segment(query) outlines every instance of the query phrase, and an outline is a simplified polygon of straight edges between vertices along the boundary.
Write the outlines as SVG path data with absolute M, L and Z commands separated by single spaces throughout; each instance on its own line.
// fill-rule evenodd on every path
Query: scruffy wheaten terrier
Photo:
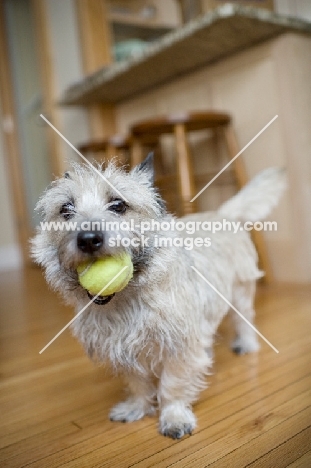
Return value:
M 256 281 L 262 274 L 257 267 L 257 254 L 248 232 L 242 228 L 221 230 L 212 228 L 225 222 L 240 223 L 262 220 L 277 203 L 285 185 L 284 171 L 275 168 L 265 170 L 215 212 L 200 213 L 177 219 L 166 211 L 165 204 L 154 187 L 152 159 L 150 155 L 144 162 L 129 172 L 110 162 L 106 168 L 96 167 L 106 181 L 91 167 L 75 164 L 69 172 L 52 183 L 38 203 L 37 209 L 43 212 L 44 222 L 55 222 L 54 229 L 45 229 L 41 226 L 32 242 L 33 258 L 44 267 L 48 283 L 79 311 L 92 299 L 91 305 L 71 324 L 72 331 L 92 359 L 98 362 L 110 361 L 113 369 L 124 374 L 130 391 L 128 398 L 114 407 L 110 413 L 110 420 L 128 422 L 138 420 L 159 410 L 159 432 L 173 438 L 179 438 L 192 432 L 197 423 L 191 407 L 206 384 L 205 377 L 211 367 L 213 339 L 218 326 L 230 307 L 200 276 L 197 271 L 210 283 L 252 323 L 254 318 L 253 301 Z M 119 255 L 125 251 L 131 256 L 134 272 L 132 279 L 122 291 L 109 296 L 94 297 L 79 284 L 77 266 L 86 260 Z M 256 332 L 233 311 L 236 336 L 232 344 L 233 351 L 240 354 L 257 351 L 259 347 Z

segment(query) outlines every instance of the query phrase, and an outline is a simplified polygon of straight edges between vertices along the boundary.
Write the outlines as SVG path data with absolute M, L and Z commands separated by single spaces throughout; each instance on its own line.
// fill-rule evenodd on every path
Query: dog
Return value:
M 129 388 L 129 397 L 111 409 L 110 419 L 114 421 L 131 422 L 159 411 L 159 432 L 174 439 L 192 433 L 196 426 L 196 419 L 191 406 L 197 399 L 200 391 L 206 387 L 206 376 L 211 368 L 213 340 L 219 324 L 230 308 L 215 289 L 231 303 L 251 324 L 255 318 L 253 304 L 256 280 L 263 275 L 257 266 L 257 254 L 248 232 L 239 228 L 235 234 L 231 231 L 207 232 L 201 228 L 190 234 L 166 229 L 173 221 L 194 222 L 201 226 L 207 221 L 238 220 L 257 221 L 266 217 L 277 203 L 285 187 L 284 170 L 273 168 L 265 170 L 216 211 L 190 215 L 178 220 L 168 213 L 163 200 L 154 186 L 153 162 L 150 154 L 146 160 L 128 172 L 111 162 L 106 167 L 98 166 L 96 170 L 86 165 L 73 164 L 72 169 L 51 184 L 37 204 L 45 222 L 77 223 L 72 230 L 46 230 L 39 228 L 32 242 L 32 257 L 44 268 L 47 283 L 79 311 L 92 300 L 89 306 L 71 325 L 72 333 L 81 343 L 91 359 L 100 363 L 108 361 L 114 370 L 123 374 Z M 91 297 L 79 282 L 76 268 L 82 262 L 107 256 L 118 256 L 121 252 L 130 254 L 134 268 L 133 278 L 122 291 L 108 297 Z M 258 351 L 259 347 L 256 332 L 232 310 L 236 335 L 232 345 L 233 351 L 240 354 Z M 132 222 L 135 229 L 108 229 L 82 230 L 83 223 L 98 220 L 108 222 Z M 148 233 L 148 242 L 144 238 L 140 225 L 151 220 L 161 223 L 161 230 L 152 225 Z M 159 245 L 159 239 L 174 242 Z M 191 238 L 193 248 L 189 248 Z M 215 288 L 210 287 L 204 278 Z

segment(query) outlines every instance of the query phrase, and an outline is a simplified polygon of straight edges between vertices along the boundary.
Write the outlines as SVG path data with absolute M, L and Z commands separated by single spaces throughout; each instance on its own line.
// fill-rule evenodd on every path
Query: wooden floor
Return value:
M 65 468 L 180 467 L 206 467 L 235 468 L 249 467 L 276 468 L 280 467 L 311 468 L 311 289 L 301 287 L 260 289 L 257 296 L 258 328 L 279 350 L 279 355 L 263 342 L 259 354 L 240 357 L 233 355 L 227 347 L 230 336 L 228 324 L 224 323 L 217 338 L 214 374 L 209 378 L 210 388 L 203 392 L 194 409 L 198 419 L 198 426 L 193 435 L 176 442 L 157 434 L 157 418 L 148 418 L 132 424 L 113 423 L 108 420 L 108 409 L 123 397 L 122 384 L 120 378 L 112 378 L 109 371 L 95 367 L 84 355 L 80 347 L 67 330 L 40 356 L 38 352 L 72 317 L 72 310 L 61 305 L 59 299 L 47 289 L 39 270 L 31 269 L 25 272 L 0 274 L 0 336 L 1 340 L 0 433 L 1 444 L 0 467 Z

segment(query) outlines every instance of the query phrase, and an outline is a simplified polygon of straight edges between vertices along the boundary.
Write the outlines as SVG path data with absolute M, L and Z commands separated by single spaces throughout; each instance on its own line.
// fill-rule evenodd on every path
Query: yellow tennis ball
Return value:
M 77 269 L 80 284 L 84 288 L 92 295 L 96 295 L 100 293 L 103 296 L 108 296 L 120 291 L 126 287 L 133 275 L 133 266 L 131 258 L 128 254 L 124 254 L 116 257 L 110 256 L 89 262 L 85 262 L 78 266 Z M 113 280 L 117 274 L 121 272 L 117 278 Z M 112 279 L 113 281 L 109 284 Z M 106 285 L 107 287 L 103 290 Z

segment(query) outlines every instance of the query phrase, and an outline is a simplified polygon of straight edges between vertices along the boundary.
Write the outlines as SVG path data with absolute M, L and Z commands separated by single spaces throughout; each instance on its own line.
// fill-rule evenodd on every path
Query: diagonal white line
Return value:
M 277 353 L 279 353 L 279 352 L 262 334 L 255 328 L 253 324 L 246 319 L 241 312 L 240 312 L 222 295 L 205 277 L 193 266 L 190 267 L 210 286 L 227 304 L 245 321 L 262 339 Z
M 196 196 L 191 199 L 190 202 L 194 201 L 215 181 L 221 174 L 223 172 L 244 152 L 268 127 L 278 118 L 278 115 L 275 115 L 275 117 L 269 121 L 255 137 L 254 136 L 252 140 L 250 140 L 248 144 L 242 148 L 236 156 L 232 159 L 220 170 L 217 175 L 201 189 Z
M 56 128 L 43 114 L 40 114 L 40 116 L 63 140 L 81 157 L 95 172 L 99 174 L 108 185 L 116 192 L 117 192 L 120 197 L 126 202 L 128 202 L 128 201 L 120 191 L 114 187 L 104 175 L 94 167 L 95 166 L 89 162 L 85 156 L 77 150 L 73 144 L 69 142 L 69 140 L 65 138 L 63 134 L 58 130 Z
M 95 296 L 87 303 L 69 323 L 59 331 L 49 343 L 41 349 L 42 350 L 38 353 L 41 354 L 64 332 L 74 321 L 75 320 L 92 304 L 94 300 L 95 299 L 103 293 L 118 276 L 122 274 L 128 266 L 124 266 L 114 277 L 114 278 L 110 280 L 106 286 Z

